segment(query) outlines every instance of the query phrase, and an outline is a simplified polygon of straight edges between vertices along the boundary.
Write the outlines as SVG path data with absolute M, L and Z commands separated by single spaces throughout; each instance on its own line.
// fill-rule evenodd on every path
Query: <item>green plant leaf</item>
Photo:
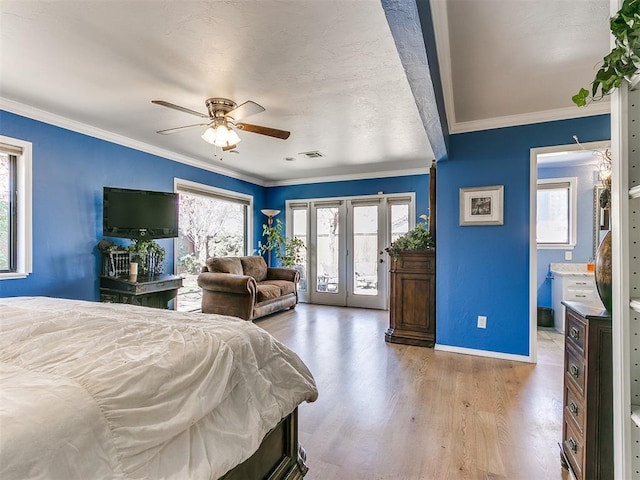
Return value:
M 589 91 L 584 88 L 581 88 L 579 92 L 575 95 L 572 97 L 572 101 L 578 106 L 586 106 L 587 102 L 586 101 L 589 96 Z

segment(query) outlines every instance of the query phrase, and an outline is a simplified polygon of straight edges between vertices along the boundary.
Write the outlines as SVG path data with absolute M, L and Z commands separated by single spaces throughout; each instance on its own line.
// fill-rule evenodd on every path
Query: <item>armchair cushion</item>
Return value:
M 219 257 L 215 258 L 211 258 L 207 259 L 206 264 L 207 268 L 209 272 L 228 273 L 238 275 L 243 275 L 243 267 L 241 261 L 239 257 Z
M 261 282 L 258 287 L 262 285 L 270 285 L 278 287 L 281 295 L 296 293 L 296 285 L 293 281 L 279 280 L 266 280 Z
M 271 285 L 263 283 L 259 283 L 257 286 L 257 296 L 258 302 L 263 302 L 277 298 L 281 296 L 281 291 L 279 287 L 275 285 Z
M 259 256 L 246 256 L 240 258 L 241 263 L 244 274 L 253 277 L 257 282 L 261 282 L 267 278 L 267 266 L 265 261 L 263 257 Z

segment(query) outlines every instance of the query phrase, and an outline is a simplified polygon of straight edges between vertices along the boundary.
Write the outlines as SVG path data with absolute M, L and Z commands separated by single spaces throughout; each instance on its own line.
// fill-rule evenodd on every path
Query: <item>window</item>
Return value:
M 176 274 L 184 278 L 183 286 L 178 293 L 177 309 L 183 311 L 199 310 L 201 305 L 201 290 L 197 283 L 197 277 L 205 263 L 207 258 L 221 256 L 240 256 L 247 255 L 250 236 L 249 231 L 252 197 L 234 192 L 182 180 L 175 180 L 175 191 L 180 194 L 179 233 L 175 248 L 175 266 Z
M 557 178 L 538 181 L 537 190 L 537 243 L 539 248 L 573 248 L 576 243 L 577 206 L 576 187 L 577 178 Z
M 21 140 L 0 136 L 0 279 L 17 278 L 24 278 L 32 271 L 31 212 L 31 144 Z

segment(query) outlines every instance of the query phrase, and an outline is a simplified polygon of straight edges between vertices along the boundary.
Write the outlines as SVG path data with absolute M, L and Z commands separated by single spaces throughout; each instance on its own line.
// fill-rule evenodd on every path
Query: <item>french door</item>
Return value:
M 392 197 L 380 195 L 376 196 L 315 200 L 305 202 L 293 201 L 288 206 L 288 226 L 292 225 L 290 233 L 303 240 L 306 246 L 306 260 L 300 285 L 300 296 L 302 301 L 319 304 L 386 309 L 388 296 L 388 255 L 384 250 L 396 235 L 406 232 L 414 221 L 412 210 L 413 196 Z

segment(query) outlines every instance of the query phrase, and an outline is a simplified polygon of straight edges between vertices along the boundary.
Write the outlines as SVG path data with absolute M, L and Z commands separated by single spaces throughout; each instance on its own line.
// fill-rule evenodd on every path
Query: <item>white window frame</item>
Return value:
M 537 179 L 537 187 L 544 185 L 556 184 L 560 185 L 564 184 L 568 184 L 569 192 L 569 241 L 566 243 L 537 243 L 537 249 L 560 249 L 569 250 L 575 248 L 577 241 L 577 177 L 564 177 L 560 178 Z M 536 188 L 536 201 L 537 199 L 537 192 L 539 188 Z M 536 220 L 536 232 L 537 230 L 537 218 Z
M 251 255 L 253 238 L 253 207 L 254 203 L 252 195 L 245 194 L 212 186 L 174 177 L 174 192 L 178 192 L 181 189 L 186 190 L 190 190 L 196 193 L 200 192 L 204 195 L 209 195 L 218 197 L 224 200 L 232 201 L 238 201 L 247 204 L 247 218 L 245 246 L 245 255 Z M 174 242 L 174 266 L 177 265 L 177 257 L 176 239 Z
M 18 151 L 16 164 L 17 172 L 17 182 L 16 186 L 17 202 L 16 221 L 17 233 L 15 246 L 17 250 L 16 254 L 16 271 L 0 273 L 0 280 L 25 278 L 32 273 L 33 246 L 32 237 L 32 143 L 22 140 L 0 135 L 0 143 Z

